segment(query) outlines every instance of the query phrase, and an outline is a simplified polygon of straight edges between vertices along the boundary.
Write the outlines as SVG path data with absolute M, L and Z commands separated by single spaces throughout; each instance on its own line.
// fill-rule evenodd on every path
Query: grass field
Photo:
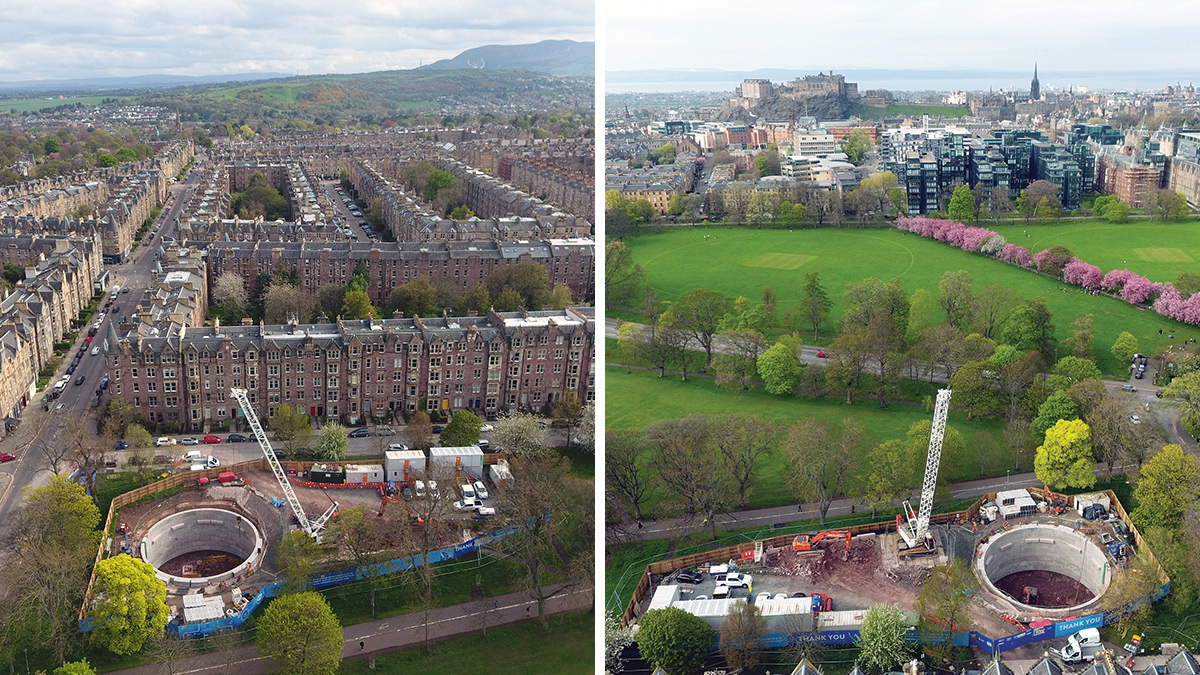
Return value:
M 1113 224 L 1096 221 L 1086 221 L 1067 224 L 1047 224 L 983 225 L 1001 233 L 1012 243 L 1028 248 L 1034 254 L 1055 244 L 1067 246 L 1079 258 L 1100 267 L 1106 273 L 1114 269 L 1128 269 L 1158 282 L 1172 281 L 1183 271 L 1196 269 L 1195 262 L 1200 259 L 1200 222 L 1188 221 L 1168 223 L 1139 221 L 1135 223 Z
M 296 83 L 294 84 L 253 85 L 214 90 L 207 93 L 207 97 L 222 100 L 235 100 L 242 92 L 260 93 L 264 102 L 276 104 L 292 104 L 296 103 L 298 95 L 310 87 L 312 83 Z
M 774 396 L 760 389 L 738 394 L 718 389 L 711 379 L 692 379 L 684 383 L 677 377 L 657 378 L 657 373 L 610 367 L 606 369 L 606 430 L 640 428 L 659 421 L 686 416 L 693 413 L 714 414 L 729 412 L 753 413 L 786 424 L 801 418 L 813 418 L 840 426 L 846 416 L 854 417 L 863 424 L 872 443 L 905 437 L 911 424 L 930 419 L 930 414 L 920 405 L 893 404 L 881 410 L 875 400 L 861 400 L 849 407 L 838 397 L 815 400 Z M 942 469 L 947 480 L 960 480 L 1003 471 L 1007 466 L 999 421 L 970 419 L 952 413 L 949 425 L 961 432 L 968 449 L 966 455 Z M 785 486 L 785 460 L 781 452 L 762 458 L 756 471 L 757 480 L 749 499 L 750 508 L 792 503 L 794 498 Z M 642 509 L 647 518 L 656 514 L 660 495 L 653 493 Z
M 86 105 L 95 105 L 107 98 L 123 99 L 127 96 L 102 95 L 100 96 L 79 96 L 47 99 L 43 98 L 12 100 L 0 100 L 0 111 L 9 111 L 14 110 L 18 113 L 35 111 L 54 108 L 61 105 L 73 105 L 79 103 Z
M 432 648 L 427 652 L 421 649 L 411 649 L 376 658 L 376 670 L 369 669 L 367 659 L 344 660 L 338 672 L 344 675 L 378 672 L 412 675 L 443 675 L 449 672 L 484 672 L 502 675 L 531 675 L 543 673 L 581 674 L 594 672 L 595 618 L 592 613 L 574 613 L 549 618 L 549 630 L 544 630 L 534 622 L 488 630 L 487 635 L 473 635 L 448 641 Z
M 911 116 L 918 116 L 928 114 L 932 116 L 955 117 L 962 117 L 971 113 L 968 108 L 960 106 L 926 105 L 908 104 L 891 104 L 883 107 L 869 106 L 860 104 L 855 106 L 854 112 L 864 119 L 880 119 L 886 117 Z
M 1200 328 L 1190 327 L 1113 298 L 1083 295 L 1076 288 L 989 258 L 896 230 L 819 229 L 790 231 L 782 230 L 673 228 L 663 233 L 650 233 L 626 239 L 661 301 L 670 302 L 691 288 L 706 287 L 759 301 L 764 285 L 770 285 L 779 298 L 780 315 L 800 301 L 805 274 L 817 270 L 835 305 L 823 331 L 830 333 L 841 311 L 840 295 L 846 284 L 873 276 L 886 281 L 898 277 L 909 294 L 922 287 L 937 297 L 938 282 L 945 271 L 963 269 L 971 273 L 976 291 L 997 280 L 1024 297 L 1044 297 L 1053 314 L 1059 340 L 1068 338 L 1072 320 L 1090 312 L 1095 315 L 1095 357 L 1103 373 L 1124 375 L 1124 367 L 1108 351 L 1120 332 L 1127 330 L 1139 339 L 1140 352 L 1152 353 L 1158 346 L 1177 343 L 1188 337 L 1200 337 Z M 1014 243 L 1027 245 L 1035 252 L 1059 242 L 1069 246 L 1079 257 L 1108 271 L 1128 260 L 1128 268 L 1157 281 L 1172 279 L 1189 265 L 1185 263 L 1143 261 L 1132 249 L 1147 247 L 1147 242 L 1168 241 L 1187 255 L 1200 260 L 1200 228 L 1197 224 L 1095 225 L 1000 226 L 998 230 Z M 807 260 L 797 269 L 764 265 L 762 261 L 788 260 L 787 256 L 803 256 Z M 1165 334 L 1174 331 L 1174 342 Z

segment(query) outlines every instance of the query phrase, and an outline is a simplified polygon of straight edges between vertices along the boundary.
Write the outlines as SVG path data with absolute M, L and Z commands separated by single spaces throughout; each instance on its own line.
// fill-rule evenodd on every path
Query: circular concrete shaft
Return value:
M 997 587 L 996 582 L 1018 573 L 1040 571 L 1052 573 L 1076 581 L 1090 593 L 1086 600 L 1073 606 L 1052 608 L 1070 611 L 1079 610 L 1095 602 L 1106 590 L 1113 572 L 1102 549 L 1086 536 L 1069 527 L 1049 524 L 1029 524 L 996 534 L 980 547 L 980 555 L 975 562 L 977 575 L 988 591 L 1003 596 L 1023 611 L 1045 612 L 1047 608 L 1040 605 L 1027 605 Z
M 245 517 L 231 511 L 215 508 L 200 508 L 183 511 L 167 516 L 149 528 L 139 547 L 144 560 L 156 568 L 156 575 L 170 585 L 181 587 L 199 587 L 217 583 L 230 579 L 251 567 L 257 567 L 263 553 L 263 538 L 257 527 Z M 244 561 L 229 571 L 207 577 L 184 577 L 167 574 L 158 568 L 176 557 L 200 551 L 222 551 Z

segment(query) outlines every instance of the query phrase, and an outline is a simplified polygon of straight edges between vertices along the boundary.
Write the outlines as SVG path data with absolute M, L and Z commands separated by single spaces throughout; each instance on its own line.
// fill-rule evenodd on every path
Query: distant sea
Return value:
M 1000 72 L 982 73 L 908 70 L 898 71 L 875 70 L 861 71 L 837 71 L 851 82 L 857 82 L 860 92 L 872 89 L 885 89 L 895 91 L 943 91 L 1028 90 L 1033 73 Z M 635 92 L 731 91 L 746 78 L 764 78 L 779 83 L 808 74 L 815 74 L 816 70 L 764 69 L 744 72 L 643 70 L 635 71 L 618 71 L 606 73 L 605 88 L 608 93 Z M 1200 73 L 1192 71 L 1139 72 L 1078 72 L 1059 74 L 1048 72 L 1038 73 L 1042 91 L 1066 90 L 1070 87 L 1084 86 L 1091 90 L 1159 90 L 1169 84 L 1189 85 L 1196 76 L 1196 84 L 1200 85 Z

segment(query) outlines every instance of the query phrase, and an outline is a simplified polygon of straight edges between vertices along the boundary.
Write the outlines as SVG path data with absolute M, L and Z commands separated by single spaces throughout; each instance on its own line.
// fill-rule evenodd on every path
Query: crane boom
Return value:
M 337 509 L 338 504 L 335 500 L 331 507 L 315 521 L 309 521 L 291 486 L 286 474 L 272 448 L 244 389 L 231 388 L 231 394 L 241 408 L 284 494 L 301 527 L 305 532 L 319 541 L 321 532 L 329 519 Z
M 950 389 L 940 389 L 937 395 L 927 457 L 927 462 L 923 482 L 919 510 L 914 520 L 909 505 L 905 502 L 904 509 L 909 518 L 909 530 L 907 533 L 902 526 L 899 532 L 910 548 L 922 542 L 927 544 L 928 530 L 933 504 L 948 413 L 949 401 L 952 393 Z

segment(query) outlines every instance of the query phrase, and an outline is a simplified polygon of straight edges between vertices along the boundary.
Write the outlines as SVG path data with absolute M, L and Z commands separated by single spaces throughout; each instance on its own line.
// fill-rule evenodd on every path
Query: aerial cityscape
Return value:
M 134 8 L 105 2 L 90 25 L 45 7 L 4 18 L 11 52 L 0 64 L 0 232 L 4 271 L 0 296 L 0 410 L 0 557 L 9 573 L 0 584 L 0 669 L 33 673 L 262 673 L 437 672 L 489 663 L 488 672 L 594 673 L 596 332 L 596 149 L 594 5 L 568 2 L 548 12 L 533 3 L 514 3 L 504 21 L 537 19 L 536 26 L 488 25 L 477 2 L 432 10 L 389 1 L 350 11 L 301 1 L 284 16 L 262 2 L 239 5 L 219 22 L 182 7 Z
M 1019 14 L 937 3 L 919 9 L 869 2 L 805 7 L 802 20 L 780 3 L 768 3 L 753 40 L 694 38 L 724 21 L 716 7 L 657 7 L 672 17 L 670 35 L 623 2 L 609 4 L 605 42 L 630 46 L 605 52 L 604 284 L 605 670 L 616 673 L 988 673 L 1105 675 L 1197 672 L 1200 526 L 1200 348 L 1200 244 L 1195 231 L 1200 165 L 1200 105 L 1189 70 L 1172 70 L 1191 50 L 1166 55 L 1162 44 L 1128 52 L 1114 43 L 1120 25 L 1100 16 L 1035 37 Z

